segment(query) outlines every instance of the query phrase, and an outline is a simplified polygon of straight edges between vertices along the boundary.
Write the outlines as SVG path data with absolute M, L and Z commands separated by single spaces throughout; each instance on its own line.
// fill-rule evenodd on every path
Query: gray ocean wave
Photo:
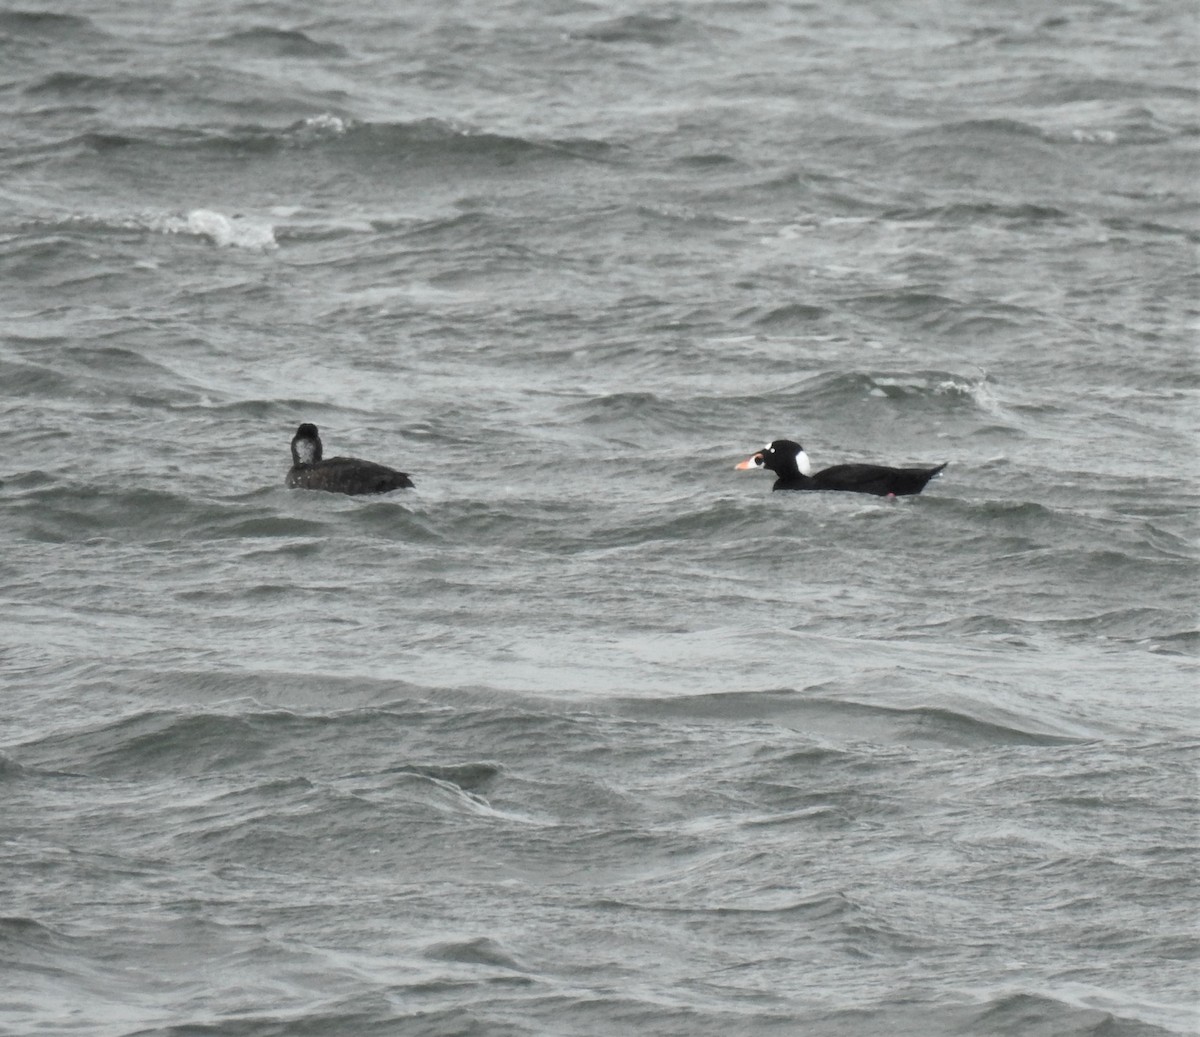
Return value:
M 540 160 L 601 160 L 610 149 L 606 142 L 582 139 L 539 140 L 484 131 L 434 118 L 404 123 L 369 123 L 323 113 L 280 128 L 256 125 L 183 128 L 177 126 L 98 130 L 71 137 L 38 149 L 48 157 L 60 154 L 83 159 L 89 156 L 122 155 L 146 151 L 188 162 L 198 153 L 235 158 L 266 157 L 285 152 L 301 152 L 349 168 L 361 163 L 398 162 L 408 165 L 436 167 L 453 163 L 476 162 L 501 166 Z M 137 83 L 106 84 L 107 90 L 133 90 Z
M 1185 1034 L 1194 1026 L 1196 550 L 1192 436 L 1196 114 L 1184 9 L 1136 2 L 1044 11 L 960 5 L 793 6 L 702 0 L 688 7 L 231 5 L 103 1 L 0 10 L 0 279 L 0 406 L 6 434 L 0 477 L 1 885 L 0 1030 L 145 1034 L 704 1035 Z M 769 476 L 732 467 L 778 436 L 801 440 L 814 463 L 949 464 L 919 498 L 773 493 Z M 417 488 L 371 500 L 285 489 L 289 438 L 302 420 L 320 424 L 327 450 L 410 470 Z

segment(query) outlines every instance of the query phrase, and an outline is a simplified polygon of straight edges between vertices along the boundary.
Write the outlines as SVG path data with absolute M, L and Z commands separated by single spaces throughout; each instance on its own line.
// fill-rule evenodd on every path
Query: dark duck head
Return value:
M 291 452 L 294 467 L 309 466 L 322 460 L 323 448 L 318 429 L 313 423 L 303 423 L 298 428 L 291 442 Z
M 946 467 L 945 463 L 932 467 L 899 468 L 870 464 L 846 464 L 833 466 L 813 474 L 808 456 L 800 444 L 789 440 L 775 440 L 735 467 L 739 470 L 769 469 L 777 474 L 773 490 L 834 490 L 885 496 L 918 495 L 931 480 Z
M 752 456 L 736 466 L 736 470 L 769 470 L 776 473 L 777 479 L 773 489 L 812 489 L 812 473 L 811 464 L 807 454 L 801 444 L 788 440 L 776 440 L 766 445 Z
M 323 460 L 323 447 L 317 426 L 304 422 L 298 428 L 291 442 L 292 466 L 287 475 L 286 482 L 287 487 L 320 490 L 356 495 L 383 493 L 415 485 L 407 474 L 377 463 L 350 457 L 336 457 Z

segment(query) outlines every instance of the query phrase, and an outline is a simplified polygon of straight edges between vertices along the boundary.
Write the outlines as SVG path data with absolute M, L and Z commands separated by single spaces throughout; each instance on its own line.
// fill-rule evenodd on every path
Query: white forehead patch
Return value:
M 811 464 L 808 455 L 802 447 L 796 454 L 796 459 L 797 467 L 800 473 L 805 476 L 811 476 L 812 472 Z
M 309 464 L 313 463 L 315 452 L 315 441 L 305 438 L 296 439 L 295 445 L 298 459 L 300 464 Z

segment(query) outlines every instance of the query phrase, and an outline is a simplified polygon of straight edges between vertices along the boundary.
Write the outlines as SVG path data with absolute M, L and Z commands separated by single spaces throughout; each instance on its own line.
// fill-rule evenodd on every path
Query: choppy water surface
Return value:
M 89 1035 L 1180 1034 L 1197 1032 L 1196 715 L 1197 90 L 1194 10 L 1174 3 L 816 5 L 768 2 L 411 4 L 395 14 L 367 2 L 42 5 L 0 7 L 0 351 L 3 724 L 0 728 L 0 1033 Z M 732 468 L 768 438 L 800 438 L 818 466 L 852 460 L 950 465 L 917 499 L 770 493 L 770 478 Z M 328 452 L 362 455 L 410 471 L 418 489 L 367 500 L 283 489 L 290 435 L 301 420 L 320 424 Z

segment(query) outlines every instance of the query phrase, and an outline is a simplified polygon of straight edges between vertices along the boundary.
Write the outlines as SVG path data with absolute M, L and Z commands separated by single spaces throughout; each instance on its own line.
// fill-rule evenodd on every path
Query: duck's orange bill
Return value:
M 761 454 L 757 454 L 734 466 L 736 470 L 752 470 L 761 466 Z

